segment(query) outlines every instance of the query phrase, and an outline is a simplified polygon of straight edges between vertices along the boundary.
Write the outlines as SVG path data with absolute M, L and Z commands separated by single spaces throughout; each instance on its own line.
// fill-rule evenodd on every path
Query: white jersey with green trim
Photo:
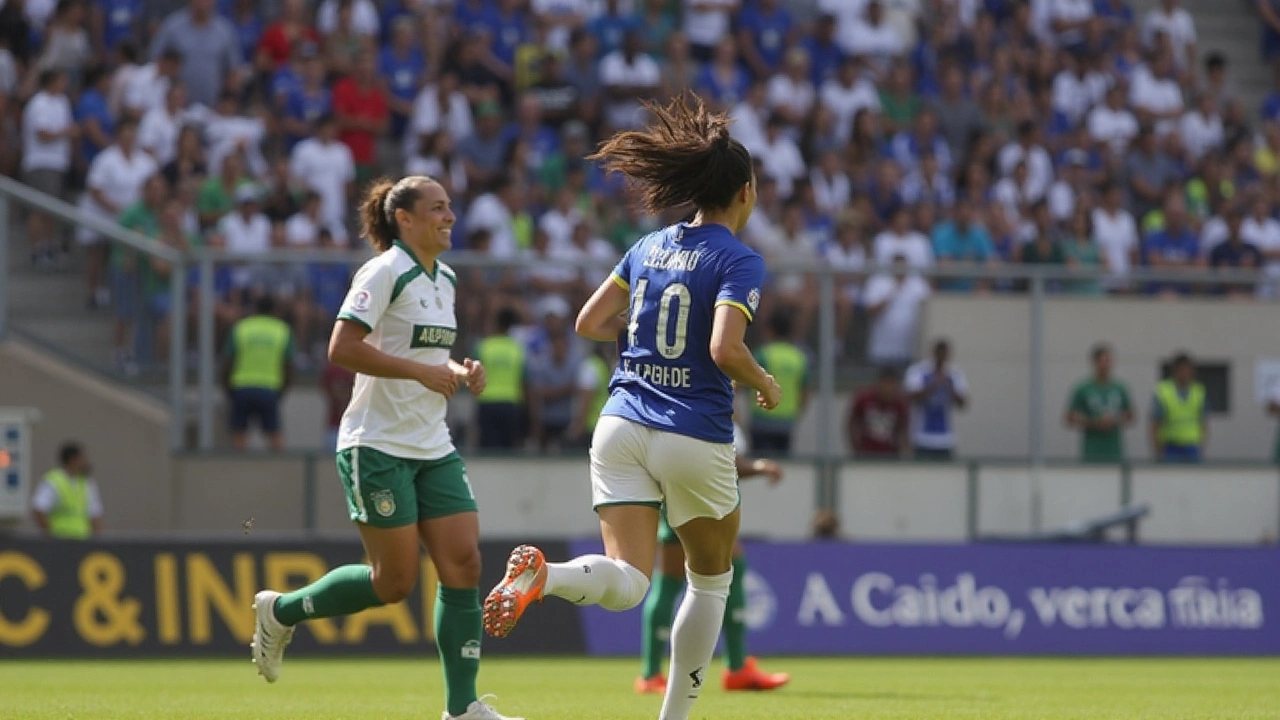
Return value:
M 387 354 L 426 364 L 448 363 L 457 333 L 455 310 L 456 273 L 438 260 L 428 272 L 407 247 L 397 240 L 392 247 L 365 263 L 357 272 L 337 318 L 360 324 L 370 331 L 364 341 Z M 337 448 L 369 447 L 396 457 L 428 460 L 442 458 L 455 450 L 446 421 L 447 399 L 412 380 L 383 379 L 357 374 L 351 400 L 340 423 Z

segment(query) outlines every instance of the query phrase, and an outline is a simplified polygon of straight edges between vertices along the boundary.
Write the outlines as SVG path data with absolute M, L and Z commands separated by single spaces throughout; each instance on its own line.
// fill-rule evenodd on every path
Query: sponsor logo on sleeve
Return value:
M 351 304 L 353 309 L 357 311 L 367 311 L 370 306 L 371 298 L 370 293 L 366 290 L 359 290 L 353 295 Z

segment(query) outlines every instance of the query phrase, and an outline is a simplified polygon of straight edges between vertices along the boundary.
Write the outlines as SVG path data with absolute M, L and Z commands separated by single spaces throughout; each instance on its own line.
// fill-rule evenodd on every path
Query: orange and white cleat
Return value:
M 635 692 L 641 694 L 665 694 L 667 686 L 667 679 L 660 673 L 650 677 L 638 677 L 634 683 Z
M 495 638 L 503 638 L 510 634 L 523 613 L 532 602 L 542 600 L 548 572 L 544 555 L 537 547 L 522 545 L 515 548 L 509 556 L 506 573 L 502 581 L 491 590 L 483 604 L 483 626 L 486 632 Z
M 722 677 L 723 688 L 728 691 L 759 690 L 772 690 L 781 687 L 789 682 L 791 676 L 787 673 L 772 673 L 763 671 L 759 668 L 755 657 L 748 657 L 743 667 L 736 671 L 725 670 Z

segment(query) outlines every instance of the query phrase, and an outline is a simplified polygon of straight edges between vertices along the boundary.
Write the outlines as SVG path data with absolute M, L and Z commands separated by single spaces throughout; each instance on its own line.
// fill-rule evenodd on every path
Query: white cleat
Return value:
M 485 695 L 470 704 L 464 714 L 452 717 L 446 710 L 442 715 L 442 720 L 525 720 L 524 718 L 503 716 L 486 703 L 487 699 L 497 697 L 493 695 Z
M 274 605 L 281 594 L 270 590 L 264 590 L 257 593 L 252 607 L 256 613 L 255 627 L 251 644 L 253 660 L 260 675 L 269 683 L 273 683 L 278 679 L 284 651 L 293 638 L 294 628 L 278 621 L 274 615 Z

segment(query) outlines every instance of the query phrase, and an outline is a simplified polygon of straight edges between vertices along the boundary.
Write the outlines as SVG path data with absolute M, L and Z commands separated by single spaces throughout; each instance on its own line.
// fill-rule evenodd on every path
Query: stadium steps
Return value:
M 1226 57 L 1229 65 L 1229 76 L 1244 105 L 1248 119 L 1256 118 L 1263 98 L 1272 88 L 1271 70 L 1261 59 L 1261 23 L 1252 7 L 1252 3 L 1241 0 L 1181 0 L 1181 5 L 1194 17 L 1198 40 L 1200 63 L 1211 52 L 1220 52 Z M 1134 0 L 1133 5 L 1139 24 L 1149 11 L 1159 6 L 1159 0 Z M 1202 66 L 1195 69 L 1198 77 L 1202 77 Z
M 16 331 L 43 347 L 55 349 L 60 354 L 100 372 L 112 372 L 113 315 L 109 310 L 89 311 L 84 306 L 84 284 L 82 270 L 76 269 L 66 272 L 37 272 L 22 258 L 16 258 L 9 277 L 12 286 L 10 297 L 12 322 Z

